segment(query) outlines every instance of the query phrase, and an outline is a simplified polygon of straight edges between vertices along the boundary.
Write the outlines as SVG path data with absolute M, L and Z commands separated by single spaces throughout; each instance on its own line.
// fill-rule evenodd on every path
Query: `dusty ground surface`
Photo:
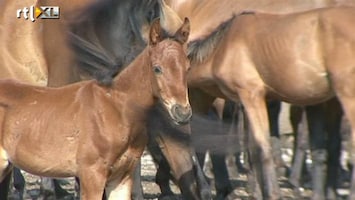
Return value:
M 146 152 L 145 152 L 142 158 L 142 176 L 145 199 L 156 199 L 159 197 L 160 191 L 154 180 L 155 178 L 156 168 L 150 155 Z M 230 177 L 234 188 L 234 194 L 232 199 L 246 200 L 251 199 L 248 193 L 248 187 L 246 175 L 237 174 L 236 167 L 232 164 L 234 158 L 229 158 L 227 161 L 229 168 Z M 289 165 L 291 160 L 292 152 L 293 136 L 290 134 L 291 130 L 288 120 L 287 106 L 286 104 L 280 118 L 280 125 L 282 134 L 282 155 L 285 162 Z M 43 199 L 40 194 L 40 185 L 41 179 L 28 173 L 24 173 L 27 182 L 26 187 L 27 193 L 25 199 L 28 200 L 39 200 Z M 290 187 L 285 176 L 280 176 L 279 183 L 281 187 L 283 197 L 287 200 L 291 200 L 296 199 L 293 195 L 292 189 Z M 69 179 L 66 188 L 72 195 L 70 199 L 78 199 L 74 185 L 74 179 Z M 215 193 L 213 185 L 213 174 L 210 172 L 211 166 L 208 161 L 204 168 L 205 171 L 210 180 L 212 192 Z M 300 188 L 303 199 L 310 199 L 312 192 L 308 186 L 311 184 L 307 183 L 305 188 Z M 179 194 L 179 190 L 172 182 L 171 184 L 173 190 L 176 194 L 176 199 L 182 199 Z M 339 189 L 338 191 L 343 195 L 338 199 L 345 199 L 345 195 L 349 194 L 347 189 Z M 12 200 L 19 200 L 18 195 L 14 189 L 10 196 Z M 308 158 L 308 163 L 312 162 Z M 281 171 L 282 175 L 286 171 Z
M 143 182 L 143 186 L 145 194 L 145 199 L 158 199 L 160 191 L 156 184 L 154 180 L 156 169 L 155 165 L 152 160 L 150 155 L 146 151 L 142 158 L 143 162 L 142 169 Z M 235 167 L 232 163 L 234 158 L 228 158 L 227 161 L 229 168 L 230 176 L 234 189 L 234 199 L 246 200 L 250 199 L 247 190 L 247 179 L 246 175 L 238 175 Z M 24 173 L 27 183 L 26 187 L 27 193 L 26 200 L 39 200 L 44 198 L 40 196 L 40 184 L 41 179 L 28 173 Z M 279 181 L 284 199 L 289 200 L 295 199 L 292 190 L 285 177 L 280 177 Z M 71 199 L 78 199 L 78 198 L 75 192 L 74 181 L 73 179 L 68 179 L 68 185 L 65 187 L 73 194 Z M 284 160 L 289 163 L 291 158 L 292 152 L 291 148 L 284 146 L 282 150 Z M 207 162 L 204 169 L 207 175 L 210 179 L 211 186 L 213 193 L 215 192 L 213 186 L 213 176 L 210 170 L 211 165 Z M 312 193 L 309 188 L 300 188 L 304 200 L 309 199 Z M 292 137 L 289 135 L 283 135 L 284 144 L 288 144 L 292 141 Z M 172 182 L 171 184 L 174 191 L 177 195 L 175 199 L 182 199 L 179 194 L 179 190 Z M 16 192 L 11 195 L 11 200 L 18 200 Z M 346 189 L 338 190 L 346 196 L 347 192 Z M 346 199 L 344 195 L 344 198 L 340 197 L 339 199 Z

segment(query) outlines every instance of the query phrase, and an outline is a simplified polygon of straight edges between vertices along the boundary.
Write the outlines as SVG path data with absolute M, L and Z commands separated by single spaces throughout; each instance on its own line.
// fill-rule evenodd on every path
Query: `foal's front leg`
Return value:
M 106 182 L 107 178 L 107 169 L 106 171 L 103 167 L 93 166 L 89 166 L 84 169 L 80 170 L 79 174 L 80 186 L 80 192 L 81 200 L 102 200 L 103 195 Z
M 117 179 L 109 182 L 106 187 L 105 190 L 107 195 L 107 199 L 110 200 L 131 200 L 131 195 L 133 184 L 133 173 L 131 173 L 123 179 L 121 180 Z

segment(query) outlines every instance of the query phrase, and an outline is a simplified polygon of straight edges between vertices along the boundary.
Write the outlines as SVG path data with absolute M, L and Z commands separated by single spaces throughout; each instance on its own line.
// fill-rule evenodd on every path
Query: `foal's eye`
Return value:
M 154 66 L 153 69 L 154 73 L 158 75 L 161 74 L 162 74 L 162 70 L 160 66 Z

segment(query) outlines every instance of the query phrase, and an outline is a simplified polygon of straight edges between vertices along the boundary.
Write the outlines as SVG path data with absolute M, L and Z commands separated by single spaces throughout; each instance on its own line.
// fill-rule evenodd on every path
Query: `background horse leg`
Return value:
M 303 107 L 291 105 L 290 110 L 290 120 L 294 136 L 293 158 L 292 162 L 291 173 L 289 179 L 290 184 L 294 187 L 294 194 L 296 198 L 301 198 L 299 189 L 301 185 L 301 178 L 303 173 L 307 173 L 305 160 L 306 156 L 306 151 L 309 145 L 309 136 L 308 131 L 306 128 L 306 116 Z
M 157 171 L 156 175 L 155 180 L 159 187 L 161 192 L 159 199 L 161 199 L 165 197 L 174 196 L 174 194 L 171 189 L 170 186 L 169 182 L 174 179 L 170 172 L 170 167 L 168 162 L 164 156 L 159 145 L 155 139 L 156 138 L 152 138 L 148 139 L 150 140 L 148 144 L 148 149 L 153 158 L 154 161 L 157 165 Z
M 309 130 L 310 138 L 310 142 L 312 162 L 312 177 L 313 193 L 312 200 L 323 200 L 325 197 L 325 193 L 324 189 L 325 183 L 325 177 L 327 156 L 326 147 L 325 121 L 325 114 L 323 104 L 319 104 L 312 106 L 306 106 L 306 111 Z
M 9 172 L 4 179 L 0 184 L 0 199 L 4 199 L 4 200 L 8 199 L 8 196 L 11 189 L 10 189 L 11 179 L 13 176 L 13 184 L 15 188 L 18 192 L 18 197 L 15 198 L 20 200 L 24 199 L 25 181 L 25 180 L 22 174 L 18 168 L 14 167 L 12 172 L 13 173 Z
M 0 199 L 8 200 L 6 199 L 8 199 L 8 195 L 10 190 L 10 184 L 12 176 L 12 174 L 10 171 L 4 178 L 1 182 L 0 185 Z
M 340 128 L 341 126 L 341 121 L 343 114 L 342 109 L 339 102 L 336 98 L 334 98 L 326 103 L 326 114 L 327 120 L 326 118 L 327 130 L 327 147 L 328 155 L 327 170 L 326 191 L 326 195 L 327 199 L 337 199 L 337 193 L 336 191 L 337 187 L 340 168 L 341 140 Z
M 279 101 L 273 100 L 267 102 L 268 114 L 271 137 L 271 143 L 273 159 L 274 159 L 276 167 L 279 169 L 286 167 L 286 166 L 282 158 L 281 143 L 280 139 L 279 126 L 279 116 L 281 109 L 281 102 Z M 281 170 L 279 173 L 280 177 L 281 175 Z
M 13 182 L 14 188 L 18 191 L 20 200 L 22 200 L 24 198 L 25 188 L 25 180 L 20 170 L 16 167 L 14 167 L 13 172 Z
M 153 148 L 156 150 L 152 150 L 152 156 L 158 161 L 163 159 L 156 156 L 162 153 L 155 153 L 161 151 L 170 167 L 175 180 L 180 188 L 182 194 L 185 199 L 211 199 L 211 192 L 204 176 L 200 176 L 199 174 L 203 174 L 199 166 L 197 166 L 195 151 L 191 147 L 190 140 L 191 132 L 189 124 L 184 126 L 177 127 L 173 125 L 155 109 L 152 112 L 153 117 L 149 122 L 148 128 L 149 144 L 149 149 Z M 166 165 L 160 169 L 165 169 L 164 172 L 171 172 L 167 169 L 168 165 Z M 167 185 L 159 187 L 166 188 L 170 186 Z M 170 173 L 165 175 L 170 179 Z M 164 184 L 168 183 L 165 178 Z
M 197 179 L 205 177 L 198 177 L 195 170 L 195 164 L 192 158 L 193 153 L 189 146 L 189 145 L 171 140 L 168 136 L 162 135 L 158 142 L 161 147 L 164 145 L 164 148 L 162 148 L 163 153 L 166 157 L 167 160 L 170 165 L 171 170 L 177 183 L 181 190 L 182 195 L 186 199 L 211 199 L 209 188 L 200 188 Z M 208 194 L 206 198 L 206 190 Z
M 135 200 L 142 200 L 144 199 L 143 194 L 143 188 L 141 182 L 141 161 L 139 158 L 138 163 L 135 169 L 134 174 L 133 188 L 132 193 L 132 199 Z
M 351 134 L 350 143 L 351 147 L 350 151 L 351 161 L 354 166 L 355 160 L 355 106 L 354 104 L 355 100 L 355 96 L 353 99 L 352 96 L 345 95 L 347 96 L 339 96 L 339 98 L 343 106 L 343 109 L 346 114 L 346 116 L 348 119 L 351 126 Z M 350 190 L 350 194 L 348 198 L 350 200 L 355 200 L 355 170 L 352 170 L 352 174 Z
M 247 183 L 248 181 L 247 190 L 248 194 L 250 194 L 250 198 L 257 200 L 262 200 L 262 196 L 259 184 L 258 183 L 256 175 L 255 168 L 253 165 L 251 158 L 251 153 L 248 148 L 253 148 L 253 145 L 250 139 L 251 134 L 252 134 L 249 126 L 249 122 L 245 113 L 244 108 L 241 103 L 236 104 L 234 119 L 232 120 L 236 121 L 232 124 L 237 124 L 237 136 L 239 143 L 241 152 L 245 152 L 244 153 L 243 161 L 244 159 L 244 166 L 241 162 L 241 158 L 239 156 L 240 153 L 236 153 L 236 160 L 238 172 L 242 173 L 247 175 Z
M 226 163 L 226 153 L 224 152 L 218 152 L 218 149 L 215 153 L 212 149 L 210 152 L 210 154 L 212 165 L 212 171 L 214 175 L 216 194 L 216 200 L 224 200 L 233 190 L 230 182 L 229 177 L 228 171 Z M 223 118 L 218 116 L 218 111 L 221 111 L 221 113 L 225 114 L 225 105 L 221 105 L 221 107 L 219 108 L 215 106 L 210 109 L 208 115 L 208 120 L 212 120 L 217 122 L 222 125 L 219 127 L 221 134 L 227 134 L 225 133 L 229 131 L 223 128 L 223 124 L 221 123 L 227 123 L 232 121 L 231 118 L 233 116 L 223 116 L 226 118 L 220 119 Z M 222 138 L 225 135 L 221 135 Z
M 235 129 L 236 134 L 238 142 L 239 148 L 240 150 L 235 153 L 235 163 L 239 174 L 244 174 L 248 173 L 249 170 L 244 166 L 248 162 L 246 158 L 247 156 L 246 146 L 247 144 L 248 124 L 247 126 L 248 121 L 246 118 L 243 106 L 239 103 L 235 104 L 237 103 L 232 102 L 234 105 L 233 122 L 231 122 Z M 243 152 L 244 154 L 244 159 L 243 157 L 244 164 L 242 162 L 242 158 L 241 156 Z M 232 101 L 228 101 L 226 103 L 230 102 Z

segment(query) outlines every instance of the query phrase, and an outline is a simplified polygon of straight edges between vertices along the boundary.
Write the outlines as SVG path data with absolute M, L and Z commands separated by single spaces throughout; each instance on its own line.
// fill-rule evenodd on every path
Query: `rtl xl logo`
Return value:
M 23 15 L 24 19 L 28 20 L 29 18 L 33 23 L 37 18 L 42 19 L 59 19 L 60 17 L 60 10 L 58 6 L 41 6 L 37 7 L 32 6 L 28 7 L 24 7 L 23 9 L 18 9 L 16 15 L 17 13 L 17 18 L 21 18 L 21 14 Z

